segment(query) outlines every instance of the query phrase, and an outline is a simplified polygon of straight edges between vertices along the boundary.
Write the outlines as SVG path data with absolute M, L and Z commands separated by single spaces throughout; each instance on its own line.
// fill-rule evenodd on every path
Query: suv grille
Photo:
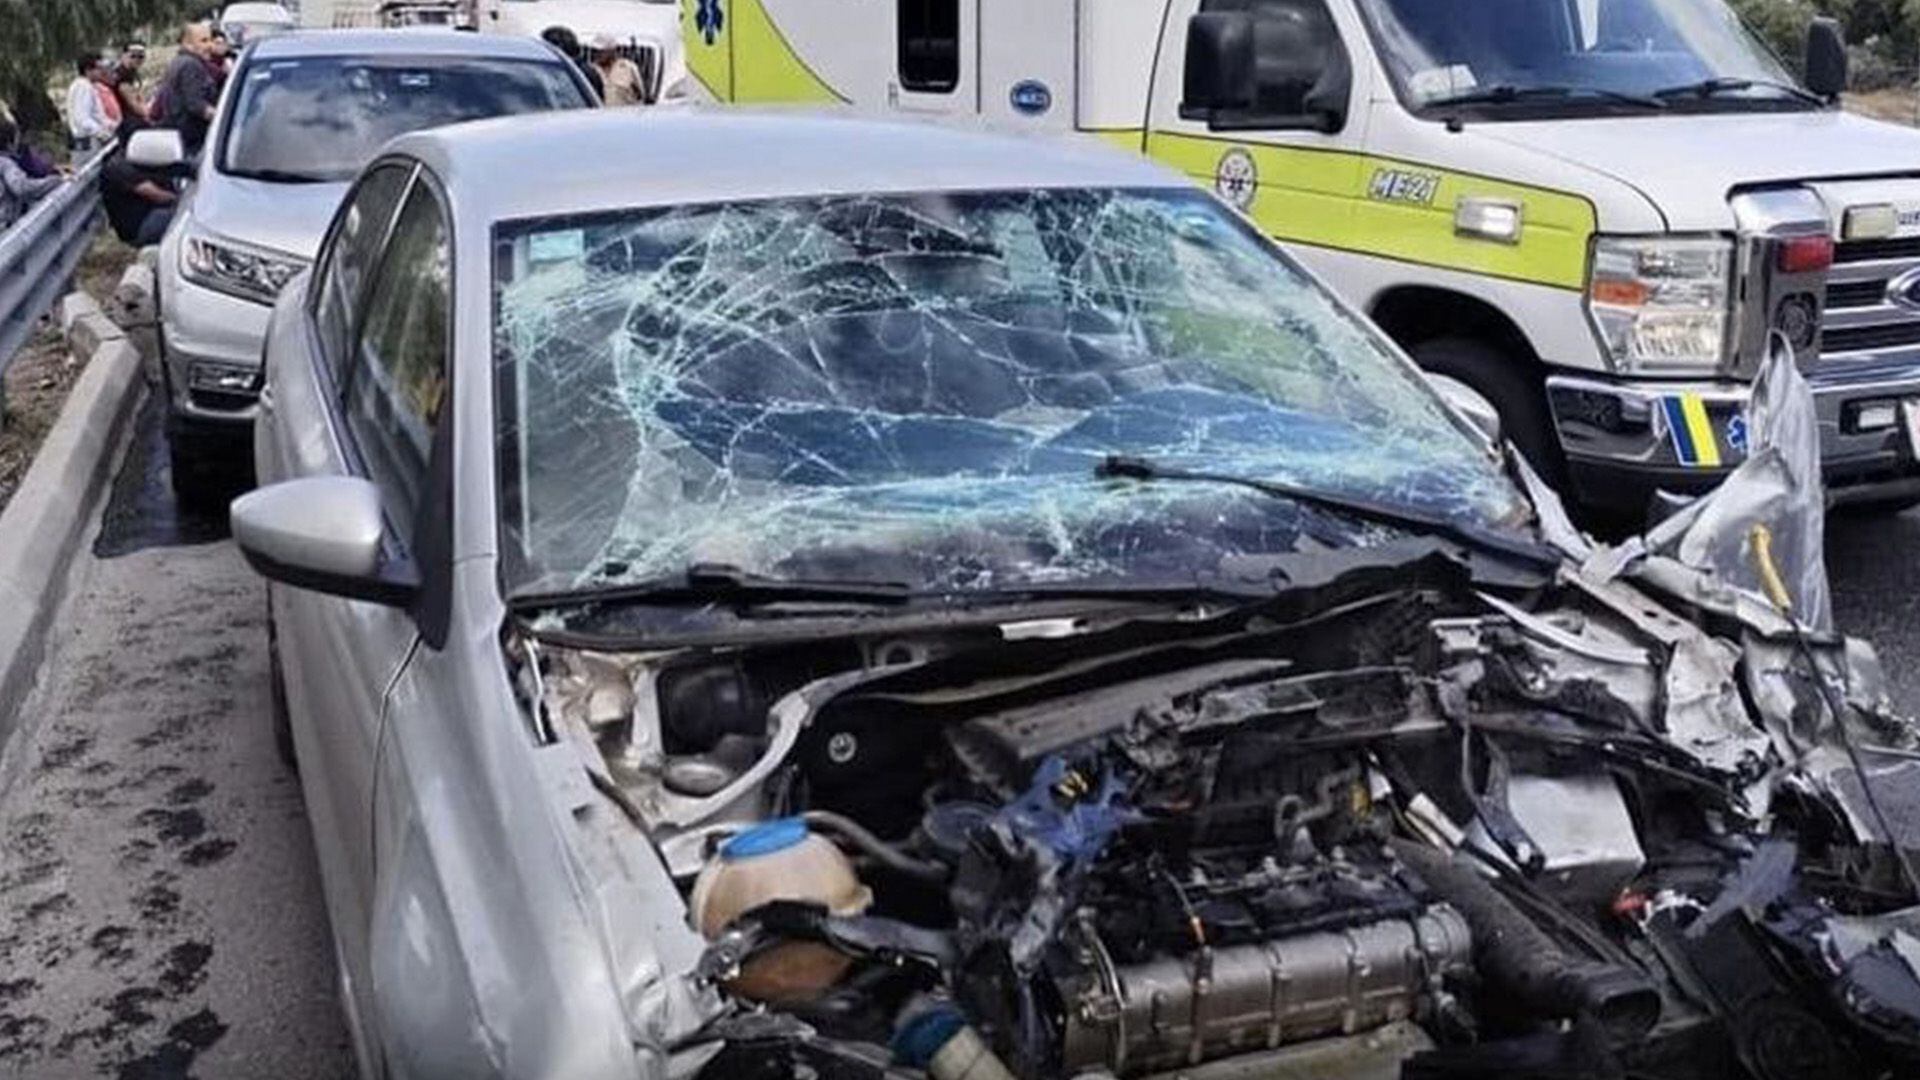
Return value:
M 1920 237 L 1841 242 L 1836 247 L 1834 264 L 1829 273 L 1822 324 L 1822 361 L 1831 364 L 1872 364 L 1920 358 L 1920 312 L 1888 303 L 1886 290 L 1891 279 L 1920 266 Z

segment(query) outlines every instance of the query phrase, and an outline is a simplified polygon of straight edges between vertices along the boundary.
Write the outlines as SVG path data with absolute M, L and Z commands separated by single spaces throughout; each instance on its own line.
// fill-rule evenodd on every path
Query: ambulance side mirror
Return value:
M 1815 18 L 1809 26 L 1805 60 L 1806 87 L 1814 93 L 1829 100 L 1837 98 L 1846 87 L 1848 76 L 1848 56 L 1842 31 L 1836 19 Z
M 1203 11 L 1189 20 L 1183 93 L 1179 113 L 1183 119 L 1205 122 L 1212 131 L 1310 130 L 1333 134 L 1345 126 L 1353 72 L 1344 47 L 1323 8 L 1316 4 L 1304 4 L 1261 16 L 1245 11 Z
M 1244 12 L 1199 13 L 1190 19 L 1187 38 L 1183 96 L 1180 111 L 1182 118 L 1210 121 L 1222 113 L 1250 110 L 1255 100 L 1255 33 L 1253 16 Z

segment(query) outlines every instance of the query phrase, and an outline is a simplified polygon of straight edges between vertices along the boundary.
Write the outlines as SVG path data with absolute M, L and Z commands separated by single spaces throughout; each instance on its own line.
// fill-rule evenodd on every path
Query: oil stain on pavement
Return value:
M 203 506 L 181 508 L 173 492 L 165 425 L 166 402 L 162 394 L 149 393 L 141 407 L 125 459 L 111 487 L 92 553 L 98 558 L 111 558 L 148 548 L 204 544 L 226 539 L 229 533 L 225 502 L 248 488 L 248 470 L 245 461 L 236 461 L 226 482 L 206 499 Z M 243 456 L 247 447 L 236 439 L 235 453 Z
M 0 1076 L 150 1080 L 229 1077 L 327 1078 L 352 1076 L 352 1058 L 337 1002 L 332 951 L 298 780 L 278 759 L 269 722 L 264 588 L 226 542 L 224 514 L 182 514 L 173 507 L 159 415 L 150 399 L 87 563 L 58 622 L 39 684 L 22 710 L 22 736 L 0 790 Z

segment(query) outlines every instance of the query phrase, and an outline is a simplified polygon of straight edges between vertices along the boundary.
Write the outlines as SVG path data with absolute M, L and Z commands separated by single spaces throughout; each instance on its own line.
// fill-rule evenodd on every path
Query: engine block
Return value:
M 1071 944 L 1051 974 L 1064 1011 L 1060 1049 L 1062 1075 L 1103 1067 L 1120 1076 L 1191 1066 L 1212 1059 L 1335 1034 L 1351 1034 L 1417 1015 L 1432 998 L 1442 977 L 1467 967 L 1472 944 L 1465 919 L 1449 906 L 1436 903 L 1417 916 L 1222 948 L 1200 947 L 1184 955 L 1166 955 L 1135 964 L 1117 965 L 1090 920 L 1078 923 Z

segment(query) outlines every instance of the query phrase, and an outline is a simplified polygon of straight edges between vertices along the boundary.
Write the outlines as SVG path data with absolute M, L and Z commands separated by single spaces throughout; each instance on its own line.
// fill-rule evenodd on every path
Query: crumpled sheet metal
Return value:
M 1643 542 L 1647 553 L 1669 556 L 1720 581 L 1760 595 L 1765 592 L 1753 543 L 1753 525 L 1764 524 L 1772 534 L 1772 554 L 1793 602 L 1795 617 L 1813 632 L 1823 634 L 1833 631 L 1831 600 L 1824 559 L 1825 498 L 1821 472 L 1819 425 L 1812 391 L 1795 366 L 1791 349 L 1777 338 L 1753 388 L 1746 420 L 1755 450 L 1719 487 L 1651 530 Z

